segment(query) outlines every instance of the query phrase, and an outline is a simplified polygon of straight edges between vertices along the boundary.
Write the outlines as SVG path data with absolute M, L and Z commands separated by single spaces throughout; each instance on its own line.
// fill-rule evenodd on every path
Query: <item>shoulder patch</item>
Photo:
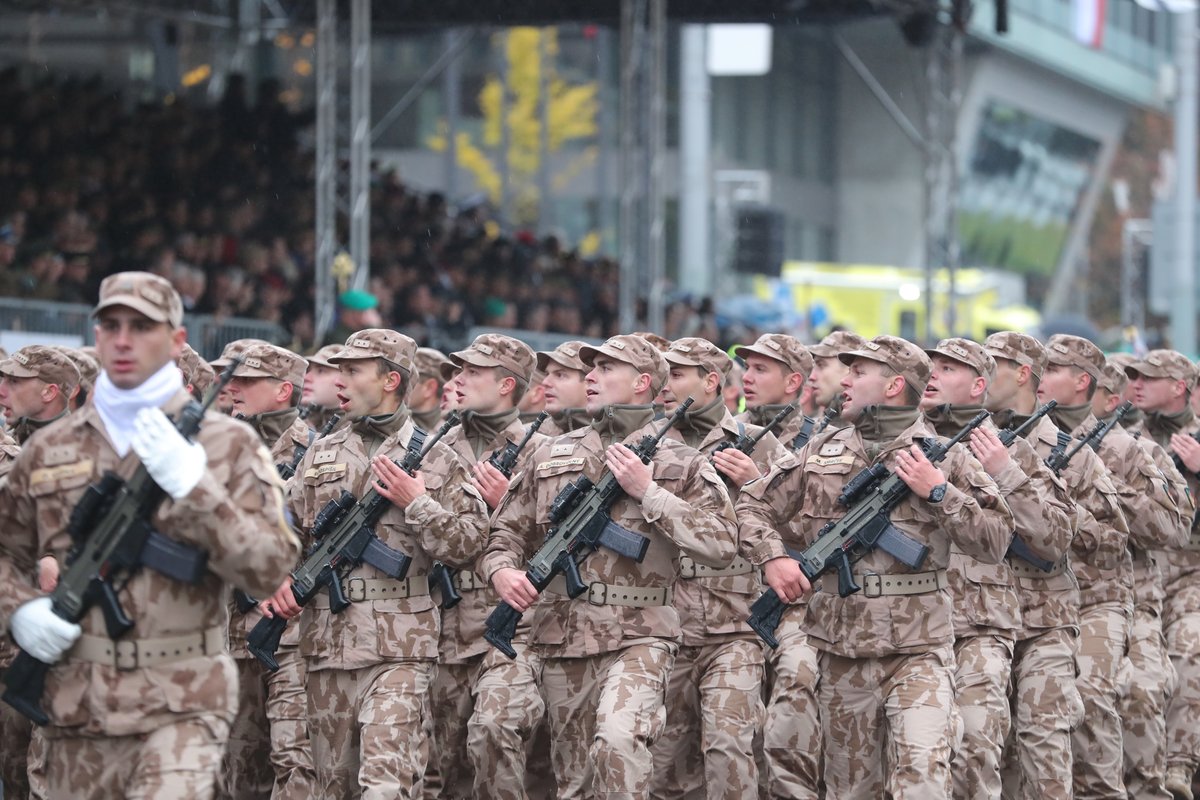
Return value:
M 552 444 L 550 454 L 551 458 L 557 458 L 570 455 L 575 450 L 575 444 L 572 442 L 564 442 L 560 443 Z
M 318 465 L 331 463 L 336 459 L 337 453 L 336 449 L 330 449 L 317 452 L 313 458 L 313 463 Z
M 30 485 L 36 485 L 46 482 L 92 474 L 94 463 L 92 459 L 85 459 L 74 463 L 40 468 L 33 471 L 30 476 Z
M 537 465 L 536 470 L 540 472 L 558 468 L 573 466 L 584 466 L 585 460 L 583 457 L 554 459 L 543 462 Z
M 821 446 L 819 452 L 819 456 L 825 457 L 841 455 L 845 449 L 845 443 L 838 441 L 830 441 Z

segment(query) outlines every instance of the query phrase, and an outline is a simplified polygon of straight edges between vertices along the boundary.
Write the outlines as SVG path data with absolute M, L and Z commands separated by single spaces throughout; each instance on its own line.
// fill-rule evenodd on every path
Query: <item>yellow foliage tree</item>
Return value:
M 507 131 L 507 173 L 510 197 L 514 198 L 516 221 L 524 225 L 538 220 L 540 201 L 537 179 L 543 156 L 560 151 L 569 143 L 594 137 L 597 131 L 598 85 L 594 82 L 571 86 L 555 74 L 551 65 L 558 51 L 557 32 L 554 28 L 519 27 L 496 35 L 493 44 L 504 49 L 506 70 L 503 76 L 489 75 L 479 95 L 479 107 L 484 121 L 479 143 L 468 133 L 455 133 L 457 164 L 471 173 L 493 203 L 500 203 L 504 192 L 502 164 L 498 164 Z M 427 145 L 436 152 L 444 152 L 448 145 L 448 126 L 443 119 L 436 134 L 428 138 Z M 547 137 L 543 146 L 541 101 L 543 69 L 546 73 L 547 105 Z M 594 148 L 585 149 L 576 160 L 594 161 Z M 564 173 L 578 172 L 582 165 L 572 163 L 565 166 Z M 565 176 L 555 176 L 553 185 L 560 186 Z M 543 64 L 543 48 L 548 62 Z

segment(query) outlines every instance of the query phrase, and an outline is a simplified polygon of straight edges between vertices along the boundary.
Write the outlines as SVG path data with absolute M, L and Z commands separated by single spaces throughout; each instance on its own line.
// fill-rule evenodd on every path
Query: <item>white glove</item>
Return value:
M 80 625 L 66 621 L 53 612 L 51 597 L 40 597 L 19 606 L 10 619 L 10 630 L 17 644 L 30 655 L 45 664 L 56 664 L 81 635 Z
M 159 408 L 143 408 L 136 416 L 131 445 L 157 484 L 175 500 L 180 500 L 191 492 L 203 477 L 207 463 L 207 454 L 200 443 L 187 441 Z

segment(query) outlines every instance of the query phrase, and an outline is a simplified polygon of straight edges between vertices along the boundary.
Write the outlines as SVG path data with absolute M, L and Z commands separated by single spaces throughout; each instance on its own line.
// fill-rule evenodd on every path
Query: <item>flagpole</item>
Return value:
M 1177 37 L 1176 53 L 1179 89 L 1174 111 L 1177 198 L 1176 207 L 1175 275 L 1171 309 L 1171 336 L 1173 348 L 1191 357 L 1197 356 L 1196 322 L 1195 235 L 1197 144 L 1197 12 L 1193 9 L 1180 12 L 1175 18 Z

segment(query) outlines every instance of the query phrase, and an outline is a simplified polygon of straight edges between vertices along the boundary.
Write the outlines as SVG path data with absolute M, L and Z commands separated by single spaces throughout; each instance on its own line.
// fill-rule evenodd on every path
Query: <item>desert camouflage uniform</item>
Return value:
M 761 735 L 766 712 L 763 702 L 764 657 L 762 643 L 746 622 L 752 601 L 764 590 L 756 570 L 743 553 L 728 568 L 716 570 L 699 565 L 687 555 L 680 558 L 680 579 L 674 583 L 673 604 L 679 613 L 683 636 L 667 688 L 667 728 L 652 748 L 654 763 L 652 793 L 655 798 L 742 798 L 754 795 L 760 782 L 752 748 L 757 735 Z M 713 403 L 690 414 L 668 434 L 709 457 L 721 442 L 733 443 L 741 434 L 755 435 L 762 429 L 734 421 L 719 396 Z M 766 474 L 771 464 L 787 452 L 776 438 L 768 432 L 750 454 L 761 474 Z M 732 499 L 738 491 L 726 482 Z
M 585 408 L 569 408 L 552 414 L 545 421 L 538 431 L 549 439 L 590 425 L 591 417 Z
M 795 616 L 804 614 L 803 627 L 820 653 L 820 711 L 825 743 L 824 776 L 830 798 L 917 797 L 951 797 L 950 759 L 958 736 L 953 687 L 954 656 L 951 599 L 946 576 L 953 545 L 989 564 L 1002 560 L 1014 523 L 996 485 L 969 452 L 956 447 L 940 465 L 950 484 L 944 499 L 936 505 L 910 495 L 890 516 L 897 529 L 929 547 L 923 570 L 910 580 L 900 576 L 914 573 L 882 550 L 870 551 L 853 569 L 863 591 L 840 599 L 835 574 L 819 579 L 806 606 L 790 606 L 780 630 Z M 786 555 L 785 547 L 804 549 L 824 524 L 845 515 L 836 498 L 848 480 L 876 461 L 891 467 L 896 453 L 935 434 L 912 408 L 879 408 L 865 412 L 856 425 L 822 433 L 799 452 L 780 459 L 767 477 L 744 486 L 736 507 L 742 541 L 757 565 Z M 884 593 L 886 585 L 912 580 L 924 583 L 915 594 Z
M 223 747 L 236 709 L 237 677 L 233 661 L 225 652 L 226 583 L 263 596 L 277 587 L 298 556 L 298 543 L 283 522 L 281 484 L 265 450 L 245 426 L 215 413 L 206 414 L 197 439 L 208 453 L 207 472 L 185 499 L 164 503 L 152 519 L 155 528 L 176 540 L 207 552 L 209 573 L 194 586 L 169 579 L 147 568 L 135 573 L 119 594 L 125 610 L 136 622 L 135 630 L 118 644 L 115 657 L 98 607 L 81 620 L 84 635 L 49 674 L 43 703 L 52 721 L 46 730 L 49 797 L 212 797 Z M 28 578 L 39 555 L 50 553 L 63 560 L 71 544 L 66 523 L 85 489 L 109 469 L 129 476 L 138 462 L 135 453 L 120 459 L 107 440 L 99 415 L 91 404 L 39 434 L 25 449 L 0 489 L 0 583 L 4 588 L 0 608 L 6 618 L 21 603 L 39 594 Z M 191 397 L 181 389 L 163 408 L 176 415 Z M 155 657 L 167 648 L 192 649 L 201 655 Z
M 338 614 L 331 612 L 327 592 L 319 593 L 300 615 L 300 651 L 307 663 L 308 716 L 319 797 L 418 797 L 429 753 L 426 724 L 430 689 L 436 668 L 440 616 L 429 594 L 426 575 L 434 559 L 456 566 L 468 565 L 481 549 L 486 529 L 485 506 L 456 455 L 441 442 L 426 456 L 419 472 L 427 490 L 404 509 L 390 507 L 374 530 L 383 543 L 413 558 L 406 580 L 393 580 L 364 563 L 341 578 L 350 606 Z M 312 444 L 293 481 L 289 504 L 297 524 L 307 537 L 320 510 L 345 489 L 361 499 L 375 480 L 368 464 L 375 454 L 401 460 L 415 428 L 406 407 L 388 416 L 358 418 Z M 351 341 L 371 346 L 368 340 L 357 334 Z
M 795 450 L 801 448 L 813 434 L 819 422 L 797 410 L 786 418 L 773 433 L 776 439 L 786 448 Z M 770 423 L 786 404 L 771 404 L 748 409 L 735 417 L 735 421 L 761 427 Z
M 246 637 L 263 616 L 256 607 L 243 615 L 232 602 L 230 608 L 229 649 L 237 664 L 239 676 L 239 710 L 230 731 L 229 746 L 224 759 L 222 797 L 250 800 L 261 798 L 280 800 L 310 798 L 314 792 L 314 777 L 307 722 L 306 677 L 304 661 L 300 655 L 298 625 L 288 625 L 276 654 L 279 670 L 272 673 L 247 651 Z M 296 408 L 263 413 L 245 420 L 271 448 L 272 464 L 292 465 L 297 448 L 307 448 L 316 434 L 299 415 Z
M 438 674 L 434 682 L 432 705 L 442 797 L 517 800 L 526 796 L 526 751 L 535 730 L 544 724 L 545 704 L 537 685 L 541 659 L 526 646 L 528 628 L 524 625 L 513 639 L 518 658 L 511 660 L 491 647 L 483 637 L 486 619 L 501 598 L 478 574 L 464 569 L 454 578 L 462 599 L 455 607 L 443 610 Z M 520 442 L 526 431 L 515 408 L 499 414 L 463 413 L 463 423 L 449 432 L 443 441 L 454 451 L 468 471 L 510 442 Z M 548 438 L 537 433 L 522 451 L 513 475 L 527 468 L 534 450 Z
M 29 776 L 27 770 L 32 726 L 31 721 L 6 703 L 0 703 L 0 759 L 0 780 L 4 788 L 4 797 L 13 800 L 23 800 L 30 796 Z M 20 451 L 20 447 L 15 440 L 6 430 L 0 429 L 0 481 L 7 475 Z M 15 654 L 15 649 L 8 636 L 0 637 L 0 668 L 6 668 Z
M 663 731 L 667 716 L 663 698 L 681 633 L 679 613 L 668 603 L 682 553 L 709 567 L 726 568 L 737 554 L 733 510 L 719 475 L 704 456 L 680 443 L 665 438 L 652 461 L 653 481 L 640 503 L 623 496 L 610 510 L 614 522 L 651 539 L 645 559 L 640 564 L 604 549 L 592 553 L 579 567 L 588 595 L 571 600 L 557 578 L 532 610 L 530 640 L 544 657 L 542 679 L 553 740 L 553 757 L 560 800 L 576 800 L 583 797 L 648 798 L 652 773 L 651 746 Z M 653 423 L 651 406 L 608 406 L 594 425 L 545 442 L 533 455 L 534 467 L 517 476 L 493 518 L 493 528 L 480 567 L 489 582 L 500 567 L 522 568 L 525 558 L 540 546 L 548 527 L 552 500 L 570 482 L 583 475 L 597 481 L 605 471 L 604 452 L 614 441 L 635 445 L 646 435 L 657 433 L 663 423 Z

